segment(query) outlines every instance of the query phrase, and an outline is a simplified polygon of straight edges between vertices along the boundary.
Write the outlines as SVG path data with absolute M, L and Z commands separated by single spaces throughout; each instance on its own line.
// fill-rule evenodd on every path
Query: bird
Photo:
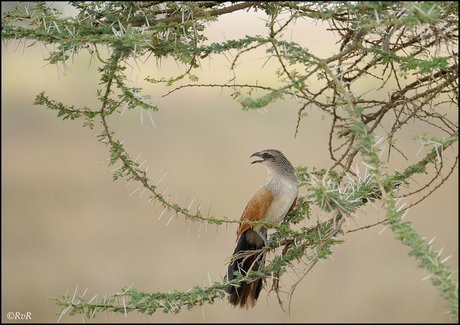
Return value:
M 250 270 L 257 271 L 264 262 L 264 253 L 255 254 L 250 256 L 241 256 L 241 252 L 262 249 L 267 243 L 267 227 L 262 224 L 249 225 L 246 221 L 262 221 L 275 224 L 279 224 L 290 211 L 295 207 L 298 196 L 298 179 L 293 166 L 280 150 L 268 149 L 253 154 L 249 157 L 258 157 L 262 160 L 255 160 L 251 164 L 260 163 L 267 168 L 268 176 L 265 182 L 256 192 L 249 201 L 244 210 L 236 233 L 237 239 L 237 244 L 228 267 L 226 279 L 230 281 L 236 277 L 233 272 L 238 271 L 245 276 Z M 234 307 L 238 306 L 242 308 L 254 307 L 262 288 L 262 278 L 249 282 L 241 282 L 239 286 L 231 285 L 227 286 L 226 291 L 229 295 L 229 301 Z

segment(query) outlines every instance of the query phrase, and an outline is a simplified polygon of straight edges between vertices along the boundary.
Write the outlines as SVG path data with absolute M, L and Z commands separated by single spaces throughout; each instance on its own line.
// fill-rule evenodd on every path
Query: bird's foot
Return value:
M 268 241 L 273 243 L 273 242 L 277 241 L 279 243 L 285 242 L 288 240 L 286 236 L 285 237 L 284 232 L 279 230 L 277 226 L 276 229 L 277 231 L 273 233 Z
M 275 243 L 272 241 L 273 235 L 270 237 L 270 240 L 267 240 L 267 239 L 264 235 L 260 230 L 257 230 L 257 233 L 260 235 L 264 242 L 264 244 L 266 247 L 268 243 L 270 245 L 272 250 L 275 250 Z

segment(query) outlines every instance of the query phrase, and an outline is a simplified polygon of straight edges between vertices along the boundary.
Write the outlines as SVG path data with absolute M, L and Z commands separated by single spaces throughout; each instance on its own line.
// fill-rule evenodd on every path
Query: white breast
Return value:
M 292 185 L 292 183 L 283 180 L 278 188 L 278 193 L 272 193 L 272 197 L 271 201 L 266 210 L 262 216 L 260 220 L 272 223 L 280 223 L 284 218 L 298 195 L 298 187 Z M 259 228 L 263 227 L 258 225 L 258 226 L 254 228 Z

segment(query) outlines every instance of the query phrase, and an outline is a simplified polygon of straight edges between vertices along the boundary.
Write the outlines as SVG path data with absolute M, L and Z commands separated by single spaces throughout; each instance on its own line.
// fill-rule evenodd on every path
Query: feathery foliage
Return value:
M 167 211 L 172 211 L 188 219 L 217 225 L 237 222 L 224 217 L 203 216 L 199 205 L 194 213 L 190 206 L 180 206 L 161 195 L 145 169 L 128 152 L 107 119 L 120 114 L 121 110 L 143 109 L 150 115 L 162 108 L 152 104 L 140 88 L 129 86 L 125 72 L 127 59 L 152 56 L 158 59 L 173 59 L 187 68 L 185 73 L 165 79 L 145 78 L 153 84 L 164 83 L 174 88 L 163 96 L 171 96 L 187 87 L 217 87 L 234 89 L 232 95 L 245 111 L 258 110 L 278 100 L 294 98 L 300 105 L 295 137 L 310 106 L 322 111 L 331 124 L 326 154 L 330 155 L 332 165 L 309 172 L 302 165 L 296 169 L 302 185 L 310 194 L 306 197 L 301 196 L 296 207 L 281 225 L 276 225 L 279 234 L 272 239 L 282 251 L 259 270 L 239 275 L 232 281 L 214 284 L 208 287 L 195 287 L 186 292 L 150 293 L 127 287 L 98 302 L 88 298 L 64 295 L 60 298 L 49 298 L 64 309 L 59 314 L 85 314 L 88 319 L 105 310 L 127 314 L 133 310 L 151 315 L 161 308 L 164 312 L 178 313 L 184 306 L 188 309 L 224 298 L 224 287 L 259 278 L 273 279 L 272 285 L 283 308 L 278 279 L 295 263 L 302 265 L 302 275 L 288 293 L 291 298 L 296 286 L 320 259 L 329 258 L 334 246 L 344 243 L 338 236 L 345 233 L 341 226 L 367 204 L 381 201 L 386 212 L 386 219 L 377 223 L 388 227 L 430 275 L 432 283 L 439 288 L 441 297 L 447 300 L 452 319 L 458 322 L 458 289 L 453 273 L 426 239 L 420 237 L 404 217 L 410 207 L 419 204 L 443 184 L 457 167 L 458 157 L 449 165 L 444 162 L 443 151 L 458 142 L 458 122 L 448 118 L 440 109 L 452 105 L 458 108 L 458 5 L 453 2 L 228 2 L 70 2 L 79 13 L 74 16 L 69 16 L 45 2 L 29 2 L 2 16 L 2 37 L 4 41 L 31 40 L 33 44 L 57 45 L 45 60 L 65 71 L 67 61 L 82 51 L 89 51 L 103 65 L 98 69 L 101 89 L 96 90 L 100 108 L 76 107 L 48 97 L 44 91 L 37 95 L 34 103 L 56 111 L 59 118 L 81 121 L 92 130 L 99 121 L 104 130 L 96 137 L 109 148 L 109 164 L 118 166 L 113 171 L 113 180 L 126 177 L 127 181 L 134 181 Z M 277 60 L 279 67 L 276 74 L 281 87 L 255 84 L 239 84 L 237 78 L 221 84 L 197 84 L 198 78 L 192 71 L 200 66 L 200 59 L 237 51 L 230 68 L 235 70 L 245 53 L 264 47 L 268 56 Z M 248 35 L 240 39 L 206 44 L 206 25 L 224 14 L 251 10 L 265 12 L 268 35 Z M 338 34 L 339 51 L 327 57 L 316 56 L 306 45 L 286 40 L 283 34 L 299 19 L 329 22 L 331 32 Z M 425 133 L 413 136 L 433 150 L 417 162 L 407 156 L 397 147 L 397 140 L 410 120 L 442 133 L 442 137 L 430 137 Z M 388 94 L 385 100 L 357 93 L 352 87 L 363 76 L 379 84 L 378 90 Z M 382 157 L 384 145 L 387 150 L 387 163 L 395 153 L 409 161 L 405 169 L 390 174 Z M 313 206 L 331 217 L 311 227 L 295 227 L 306 218 L 310 218 Z M 411 178 L 424 173 L 430 176 L 429 182 L 418 186 L 410 185 Z M 368 168 L 364 176 L 351 166 L 360 161 Z M 413 202 L 408 207 L 398 205 L 402 197 L 412 197 Z M 392 124 L 384 129 L 382 120 L 392 116 Z M 258 89 L 264 94 L 255 98 L 251 92 Z M 101 55 L 103 49 L 109 52 L 107 59 Z M 176 84 L 187 79 L 191 82 L 184 85 Z M 401 188 L 407 189 L 403 195 L 397 193 Z M 312 81 L 319 85 L 318 89 L 311 86 Z M 390 79 L 396 86 L 389 87 Z

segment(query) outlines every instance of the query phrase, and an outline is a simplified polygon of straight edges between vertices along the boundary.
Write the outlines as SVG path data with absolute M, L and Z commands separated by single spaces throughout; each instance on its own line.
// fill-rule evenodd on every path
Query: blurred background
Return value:
M 141 291 L 154 292 L 185 291 L 194 286 L 209 286 L 210 282 L 221 281 L 226 271 L 226 262 L 235 247 L 235 225 L 218 227 L 184 220 L 167 212 L 159 220 L 162 210 L 139 191 L 130 196 L 139 186 L 122 179 L 113 183 L 110 171 L 116 167 L 103 163 L 109 156 L 107 147 L 97 141 L 98 123 L 93 131 L 82 127 L 82 121 L 63 121 L 45 107 L 32 105 L 35 96 L 43 90 L 52 99 L 80 108 L 84 106 L 96 110 L 100 107 L 95 95 L 99 83 L 98 62 L 84 51 L 67 64 L 70 70 L 64 75 L 42 58 L 47 49 L 17 41 L 2 45 L 2 322 L 8 322 L 7 312 L 31 313 L 32 322 L 56 322 L 61 308 L 47 298 L 67 294 L 101 298 L 131 285 Z M 186 71 L 172 60 L 150 60 L 133 62 L 132 82 L 137 82 L 161 109 L 152 115 L 155 125 L 138 109 L 126 112 L 111 125 L 118 140 L 126 139 L 125 146 L 140 163 L 148 159 L 150 177 L 167 174 L 158 187 L 179 204 L 195 199 L 192 212 L 201 204 L 201 213 L 223 218 L 238 219 L 250 197 L 266 179 L 266 169 L 259 165 L 251 165 L 250 154 L 264 149 L 275 148 L 281 150 L 294 165 L 325 168 L 331 165 L 327 145 L 330 121 L 313 107 L 300 123 L 299 133 L 294 137 L 299 107 L 295 100 L 280 100 L 261 113 L 239 111 L 240 105 L 230 97 L 231 89 L 196 87 L 183 89 L 161 99 L 171 88 L 143 81 L 147 76 L 159 79 L 175 76 Z M 234 309 L 225 300 L 174 315 L 158 312 L 152 316 L 129 312 L 128 316 L 100 312 L 92 322 L 450 322 L 446 304 L 429 280 L 421 281 L 427 274 L 388 230 L 381 225 L 345 235 L 345 243 L 335 248 L 332 258 L 317 264 L 294 292 L 288 315 L 278 306 L 276 294 L 263 291 L 256 307 L 249 310 Z M 429 239 L 436 237 L 433 247 L 452 257 L 447 262 L 453 270 L 458 270 L 458 170 L 449 181 L 425 201 L 411 209 L 406 216 L 419 234 Z M 230 70 L 230 62 L 223 56 L 202 60 L 200 69 L 193 71 L 203 84 L 224 84 L 236 74 L 239 83 L 275 84 L 276 61 L 268 60 L 262 49 L 243 57 L 235 72 Z M 211 42 L 264 33 L 264 13 L 241 12 L 222 16 L 218 22 L 209 24 L 206 34 Z M 325 57 L 337 51 L 335 36 L 319 23 L 299 20 L 289 33 L 293 41 L 299 41 L 316 55 Z M 385 216 L 377 202 L 376 207 L 368 206 L 346 229 L 353 229 L 381 221 Z M 425 150 L 415 159 L 421 145 L 408 137 L 398 139 L 398 145 L 414 162 L 420 160 Z M 285 291 L 298 278 L 294 273 L 284 275 Z M 65 315 L 60 321 L 82 323 L 82 317 Z M 407 166 L 407 162 L 395 160 L 389 171 Z M 407 125 L 407 134 L 424 132 L 415 125 Z M 362 93 L 373 87 L 363 81 Z M 446 114 L 458 115 L 458 108 L 451 108 Z M 11 10 L 10 4 L 2 4 L 2 10 Z M 376 92 L 368 96 L 388 96 Z

